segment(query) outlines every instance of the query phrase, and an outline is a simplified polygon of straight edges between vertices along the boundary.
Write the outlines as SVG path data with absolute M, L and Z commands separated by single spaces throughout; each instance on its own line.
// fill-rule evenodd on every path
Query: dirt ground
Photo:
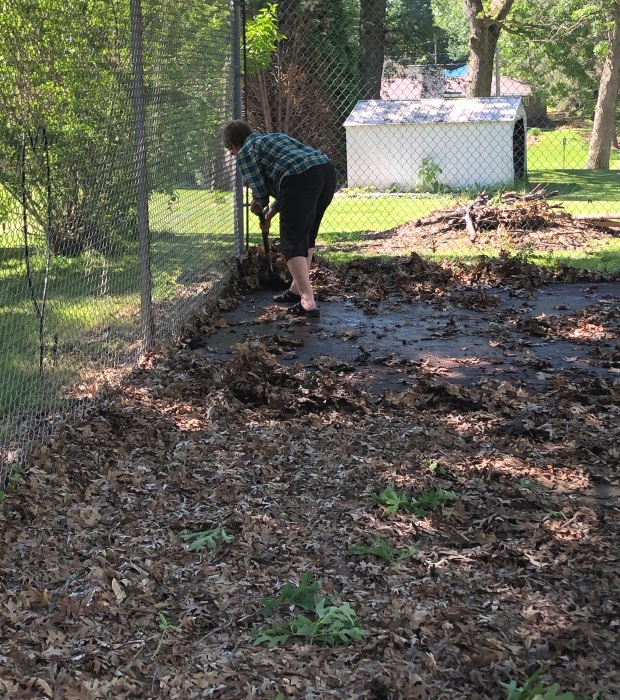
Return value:
M 7 698 L 209 698 L 432 700 L 506 700 L 511 681 L 522 687 L 537 670 L 545 689 L 555 683 L 575 696 L 617 698 L 620 685 L 620 507 L 620 283 L 609 276 L 566 269 L 549 273 L 510 256 L 468 267 L 431 265 L 414 255 L 390 262 L 362 260 L 337 269 L 323 263 L 313 274 L 321 309 L 321 319 L 293 319 L 256 284 L 257 254 L 251 254 L 219 301 L 195 315 L 176 344 L 157 349 L 121 382 L 100 384 L 78 418 L 58 425 L 52 439 L 36 448 L 23 486 L 8 496 L 0 510 L 0 695 Z

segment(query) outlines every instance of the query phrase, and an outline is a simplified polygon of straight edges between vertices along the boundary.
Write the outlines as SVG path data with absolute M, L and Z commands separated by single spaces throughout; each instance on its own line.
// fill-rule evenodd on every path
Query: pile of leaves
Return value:
M 399 700 L 504 700 L 534 676 L 538 685 L 590 697 L 598 690 L 613 698 L 620 686 L 619 609 L 620 380 L 588 376 L 562 377 L 534 387 L 515 381 L 486 379 L 470 386 L 456 385 L 415 366 L 403 367 L 404 390 L 374 393 L 337 360 L 309 367 L 281 365 L 261 340 L 240 343 L 228 361 L 212 360 L 190 336 L 198 328 L 218 328 L 220 310 L 214 304 L 189 326 L 180 343 L 158 349 L 121 382 L 99 385 L 96 398 L 84 402 L 81 414 L 58 424 L 50 438 L 34 450 L 31 462 L 0 507 L 0 696 L 8 698 L 227 698 L 356 698 Z M 468 279 L 546 277 L 506 260 L 476 271 L 428 266 L 415 256 L 376 268 L 373 286 L 368 262 L 320 272 L 325 294 L 357 294 L 381 286 L 411 298 L 445 296 Z M 226 308 L 241 291 L 238 280 L 221 298 Z M 613 317 L 596 319 L 616 333 Z M 547 323 L 544 332 L 561 333 L 561 327 Z
M 550 204 L 548 200 L 557 194 L 540 187 L 527 194 L 504 192 L 493 197 L 488 193 L 482 192 L 472 201 L 447 210 L 436 210 L 426 216 L 385 231 L 365 233 L 362 248 L 367 252 L 378 254 L 401 254 L 414 250 L 420 253 L 433 253 L 445 251 L 480 249 L 505 250 L 513 252 L 525 249 L 541 252 L 585 248 L 592 249 L 618 235 L 611 221 L 597 221 L 592 217 L 576 217 L 565 211 L 561 204 Z

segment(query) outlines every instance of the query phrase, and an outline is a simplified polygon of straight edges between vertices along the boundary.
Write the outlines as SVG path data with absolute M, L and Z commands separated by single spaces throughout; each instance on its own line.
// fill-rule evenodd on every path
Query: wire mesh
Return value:
M 340 261 L 351 255 L 416 253 L 437 257 L 496 255 L 505 250 L 516 254 L 551 254 L 582 265 L 618 266 L 618 247 L 612 231 L 620 211 L 619 151 L 612 149 L 609 170 L 586 169 L 592 124 L 565 121 L 547 108 L 544 86 L 535 86 L 510 75 L 494 75 L 490 97 L 477 102 L 467 98 L 471 78 L 467 66 L 441 65 L 431 53 L 428 64 L 412 65 L 386 56 L 384 21 L 386 9 L 383 3 L 324 3 L 302 0 L 278 5 L 278 30 L 281 34 L 268 67 L 249 70 L 246 86 L 248 120 L 259 130 L 284 131 L 326 152 L 337 166 L 340 188 L 324 219 L 317 251 Z M 258 8 L 248 15 L 248 27 L 259 20 Z
M 241 115 L 235 17 L 245 17 L 244 114 L 257 130 L 283 131 L 329 154 L 337 169 L 340 188 L 323 221 L 319 251 L 337 261 L 352 255 L 417 253 L 434 257 L 471 257 L 509 252 L 530 256 L 554 254 L 556 260 L 603 267 L 618 266 L 617 222 L 620 218 L 619 151 L 610 149 L 609 166 L 590 167 L 592 123 L 564 121 L 546 109 L 545 90 L 504 74 L 493 79 L 495 97 L 469 100 L 467 67 L 437 64 L 437 43 L 426 64 L 412 65 L 390 58 L 383 28 L 386 3 L 301 0 L 280 4 L 214 0 L 92 0 L 82 2 L 10 0 L 0 16 L 0 394 L 0 479 L 21 459 L 21 447 L 98 388 L 102 373 L 130 366 L 146 345 L 173 336 L 187 312 L 223 283 L 228 258 L 240 251 L 241 198 L 234 163 L 222 147 L 218 129 L 226 119 Z M 141 225 L 140 182 L 146 183 L 146 218 Z M 252 243 L 260 241 L 256 219 L 251 218 Z M 144 112 L 143 132 L 137 131 L 136 111 Z M 141 38 L 136 45 L 136 8 Z M 270 28 L 264 13 L 272 13 L 275 23 Z M 143 171 L 136 168 L 144 147 Z
M 173 335 L 189 309 L 220 285 L 226 268 L 223 262 L 235 253 L 233 181 L 234 165 L 222 149 L 218 132 L 224 120 L 232 117 L 231 18 L 227 3 L 198 0 L 148 0 L 133 4 L 126 0 L 93 1 L 79 5 L 53 0 L 43 4 L 16 0 L 5 4 L 0 22 L 0 227 L 0 479 L 21 463 L 23 447 L 45 431 L 48 423 L 78 407 L 81 398 L 99 390 L 103 369 L 109 372 L 130 366 L 145 347 L 141 307 L 146 291 L 157 342 Z M 148 259 L 141 269 L 138 242 L 135 94 L 137 67 L 142 71 L 146 156 Z M 140 63 L 136 63 L 135 23 L 140 12 Z

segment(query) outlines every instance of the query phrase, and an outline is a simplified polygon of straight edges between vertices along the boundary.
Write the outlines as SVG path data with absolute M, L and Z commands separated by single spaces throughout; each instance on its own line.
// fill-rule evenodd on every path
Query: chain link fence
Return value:
M 318 252 L 337 262 L 353 255 L 401 255 L 413 252 L 430 257 L 469 258 L 510 253 L 604 267 L 618 267 L 617 222 L 620 216 L 619 153 L 612 149 L 609 169 L 586 169 L 592 125 L 565 121 L 547 111 L 544 88 L 507 75 L 494 76 L 493 98 L 467 99 L 468 69 L 432 61 L 416 66 L 387 57 L 382 28 L 386 3 L 298 0 L 278 5 L 239 0 L 88 0 L 81 2 L 10 0 L 0 16 L 0 478 L 21 462 L 21 448 L 98 387 L 96 376 L 130 366 L 144 349 L 173 335 L 190 309 L 218 290 L 227 272 L 226 261 L 261 240 L 255 217 L 248 217 L 233 160 L 223 150 L 219 133 L 222 121 L 244 115 L 257 130 L 283 131 L 328 153 L 337 168 L 340 188 L 323 221 Z
M 582 120 L 568 120 L 547 110 L 544 77 L 537 86 L 494 70 L 491 97 L 471 101 L 467 96 L 470 77 L 467 66 L 442 65 L 433 61 L 417 66 L 387 56 L 384 41 L 385 3 L 324 3 L 307 0 L 277 6 L 278 44 L 267 68 L 251 66 L 247 80 L 247 113 L 255 129 L 284 131 L 324 151 L 335 161 L 341 186 L 325 217 L 317 251 L 337 261 L 351 255 L 415 253 L 437 257 L 467 257 L 510 253 L 563 257 L 564 262 L 618 267 L 618 246 L 613 240 L 620 210 L 619 151 L 612 148 L 609 170 L 586 169 L 592 125 Z M 259 9 L 247 18 L 250 30 L 260 19 Z
M 4 4 L 0 22 L 0 339 L 0 479 L 19 467 L 23 447 L 43 432 L 49 424 L 98 389 L 102 369 L 111 372 L 131 365 L 145 348 L 172 336 L 189 309 L 220 285 L 226 268 L 223 262 L 241 250 L 235 219 L 235 165 L 223 150 L 219 133 L 222 122 L 240 112 L 233 85 L 240 68 L 234 62 L 235 11 L 224 2 L 199 0 L 113 0 L 74 3 L 52 0 L 44 4 L 15 0 Z

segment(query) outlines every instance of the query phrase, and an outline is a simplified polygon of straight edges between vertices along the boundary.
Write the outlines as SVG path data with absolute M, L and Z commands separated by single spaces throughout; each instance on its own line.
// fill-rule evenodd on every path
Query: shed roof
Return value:
M 343 126 L 381 125 L 390 124 L 451 123 L 480 122 L 500 122 L 516 120 L 521 102 L 521 97 L 490 97 L 488 98 L 461 99 L 380 100 L 359 101 L 354 108 L 345 122 Z

